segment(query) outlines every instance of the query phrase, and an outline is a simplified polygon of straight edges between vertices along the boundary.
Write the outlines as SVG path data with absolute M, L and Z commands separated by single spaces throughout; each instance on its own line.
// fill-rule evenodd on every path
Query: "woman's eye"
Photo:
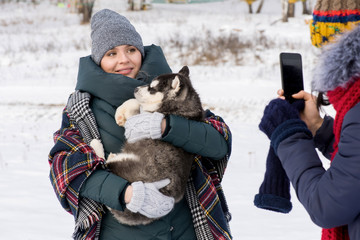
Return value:
M 131 53 L 135 52 L 138 50 L 134 47 L 132 47 L 128 49 L 128 52 Z
M 108 51 L 107 56 L 112 57 L 110 56 L 115 56 L 116 54 L 116 52 L 109 52 Z

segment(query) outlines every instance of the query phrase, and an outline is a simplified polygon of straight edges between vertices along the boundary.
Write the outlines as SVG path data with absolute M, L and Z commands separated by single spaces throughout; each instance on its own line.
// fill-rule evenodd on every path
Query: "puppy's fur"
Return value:
M 131 182 L 139 181 L 148 182 L 153 182 L 168 178 L 170 179 L 171 183 L 160 190 L 163 194 L 174 197 L 176 203 L 183 198 L 194 155 L 161 140 L 144 139 L 133 143 L 126 142 L 121 153 L 115 154 L 110 154 L 107 161 L 108 168 L 114 173 Z M 178 73 L 161 75 L 153 80 L 150 84 L 136 88 L 134 93 L 135 99 L 128 100 L 117 109 L 115 116 L 116 121 L 118 125 L 124 126 L 126 119 L 140 112 L 140 107 L 143 111 L 152 112 L 156 111 L 167 115 L 171 114 L 180 116 L 190 119 L 200 121 L 204 120 L 204 112 L 198 95 L 192 86 L 189 77 L 189 70 L 186 65 Z M 123 212 L 111 209 L 116 219 L 122 223 L 132 225 L 148 224 L 154 220 L 146 217 L 138 213 L 133 213 L 127 209 Z

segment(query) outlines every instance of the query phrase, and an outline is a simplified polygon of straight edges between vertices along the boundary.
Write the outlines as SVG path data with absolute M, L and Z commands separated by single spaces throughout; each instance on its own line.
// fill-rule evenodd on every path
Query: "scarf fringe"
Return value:
M 75 228 L 77 228 L 81 229 L 81 230 L 90 228 L 90 226 L 97 222 L 101 219 L 101 215 L 100 217 L 99 214 L 95 212 L 94 212 L 90 215 L 89 215 L 86 219 L 82 221 L 77 224 L 76 224 Z
M 80 240 L 85 239 L 83 238 L 87 236 L 87 232 L 92 228 L 95 228 L 97 233 L 99 232 L 101 217 L 102 219 L 102 213 L 105 210 L 101 209 L 97 212 L 93 212 L 85 217 L 86 218 L 81 221 L 76 221 L 74 230 L 73 237 L 75 240 Z M 94 239 L 98 239 L 99 234 L 95 234 Z

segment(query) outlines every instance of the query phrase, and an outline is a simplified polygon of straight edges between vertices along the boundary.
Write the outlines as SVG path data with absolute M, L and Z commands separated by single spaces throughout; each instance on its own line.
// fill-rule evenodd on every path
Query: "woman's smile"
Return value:
M 123 68 L 125 69 L 121 69 L 115 70 L 115 73 L 120 74 L 127 76 L 128 75 L 132 72 L 133 68 Z
M 135 78 L 139 71 L 141 67 L 142 61 L 142 56 L 140 51 L 136 47 L 129 45 L 120 45 L 106 52 L 101 61 L 100 65 L 103 70 L 108 73 L 120 74 L 131 78 Z

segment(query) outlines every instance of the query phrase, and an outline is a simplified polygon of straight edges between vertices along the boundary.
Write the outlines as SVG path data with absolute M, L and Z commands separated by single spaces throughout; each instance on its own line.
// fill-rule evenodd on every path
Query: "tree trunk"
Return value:
M 248 3 L 249 11 L 250 14 L 254 13 L 253 12 L 252 8 L 252 4 L 250 3 Z
M 128 10 L 133 11 L 135 10 L 135 5 L 134 0 L 128 0 L 128 6 L 129 6 Z
M 308 8 L 307 0 L 302 0 L 303 9 L 302 13 L 303 15 L 307 15 L 311 13 L 309 11 Z
M 288 0 L 281 0 L 282 4 L 282 22 L 288 22 L 288 13 L 289 5 Z
M 260 13 L 264 3 L 264 0 L 261 0 L 258 7 L 256 12 L 257 14 Z
M 295 15 L 295 4 L 293 3 L 289 3 L 288 6 L 289 6 L 288 9 L 288 17 L 294 17 Z
M 81 0 L 80 3 L 81 5 L 79 9 L 79 13 L 83 14 L 83 16 L 82 23 L 84 24 L 89 23 L 91 18 L 93 9 L 94 3 L 95 0 Z

